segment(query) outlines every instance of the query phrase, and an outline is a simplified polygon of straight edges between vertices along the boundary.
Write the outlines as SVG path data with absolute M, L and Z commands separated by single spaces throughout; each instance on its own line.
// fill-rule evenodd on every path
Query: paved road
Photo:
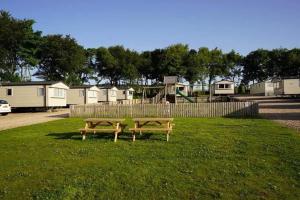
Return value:
M 0 116 L 0 130 L 3 130 L 18 127 L 23 126 L 40 123 L 44 122 L 51 121 L 68 117 L 69 109 L 59 111 L 55 112 L 44 112 L 24 113 L 11 113 L 6 116 Z

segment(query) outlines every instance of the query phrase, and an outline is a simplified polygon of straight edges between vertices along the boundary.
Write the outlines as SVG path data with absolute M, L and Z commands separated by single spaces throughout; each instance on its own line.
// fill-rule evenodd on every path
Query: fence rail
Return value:
M 253 102 L 217 102 L 213 103 L 194 103 L 172 104 L 138 104 L 124 105 L 120 104 L 116 105 L 100 105 L 96 104 L 86 105 L 74 105 L 70 107 L 70 117 L 221 117 L 225 116 L 240 117 L 249 117 L 258 115 L 258 104 Z

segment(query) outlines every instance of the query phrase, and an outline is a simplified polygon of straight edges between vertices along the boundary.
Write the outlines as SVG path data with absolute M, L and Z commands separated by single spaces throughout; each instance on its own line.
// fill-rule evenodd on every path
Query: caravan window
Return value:
M 220 89 L 224 89 L 225 88 L 224 84 L 219 84 L 218 87 Z
M 65 96 L 65 90 L 61 88 L 54 88 L 54 97 L 64 98 Z
M 13 89 L 12 88 L 8 88 L 6 91 L 6 95 L 8 96 L 12 96 L 13 94 Z
M 45 91 L 44 88 L 38 88 L 38 96 L 44 96 L 45 95 Z
M 96 96 L 97 98 L 97 92 L 95 91 L 89 91 L 89 97 L 95 98 Z
M 230 87 L 231 89 L 230 84 L 219 84 L 218 87 L 220 89 L 230 89 Z
M 81 97 L 85 96 L 85 91 L 83 90 L 79 90 L 79 96 Z
M 111 96 L 114 97 L 116 96 L 116 91 L 112 90 L 111 91 Z

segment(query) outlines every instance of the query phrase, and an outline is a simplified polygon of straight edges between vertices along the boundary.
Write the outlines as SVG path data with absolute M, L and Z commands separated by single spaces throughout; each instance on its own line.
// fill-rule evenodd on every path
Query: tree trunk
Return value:
M 201 80 L 202 93 L 203 92 L 205 91 L 204 84 L 205 86 L 205 80 Z
M 209 80 L 209 102 L 211 102 L 212 98 L 212 90 L 211 86 L 212 78 L 210 75 Z

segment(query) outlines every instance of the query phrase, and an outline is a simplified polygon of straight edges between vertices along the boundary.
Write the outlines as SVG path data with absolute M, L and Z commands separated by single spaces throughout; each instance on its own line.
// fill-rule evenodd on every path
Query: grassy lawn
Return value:
M 294 131 L 262 119 L 239 119 L 217 118 L 213 119 L 197 118 L 175 119 L 175 130 L 168 143 L 165 141 L 166 137 L 162 134 L 145 134 L 137 137 L 137 141 L 133 144 L 129 135 L 124 135 L 120 137 L 117 143 L 113 143 L 113 135 L 101 135 L 97 137 L 89 136 L 86 141 L 82 141 L 77 129 L 84 126 L 82 119 L 67 119 L 3 131 L 0 134 L 0 199 L 137 199 L 265 199 L 300 199 L 300 135 Z

